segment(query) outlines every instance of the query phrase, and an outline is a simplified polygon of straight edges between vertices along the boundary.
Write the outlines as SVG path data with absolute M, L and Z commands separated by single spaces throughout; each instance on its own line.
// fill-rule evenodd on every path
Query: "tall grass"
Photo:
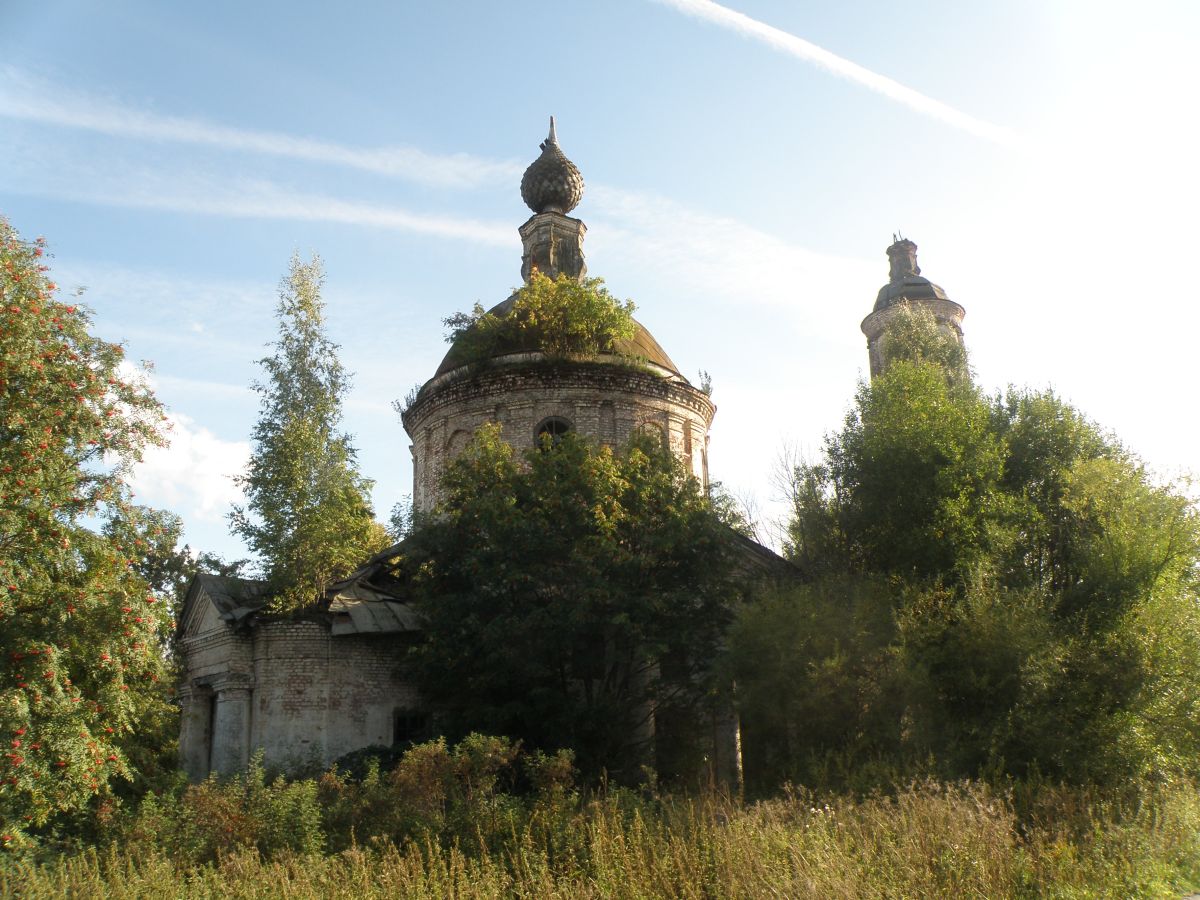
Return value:
M 247 842 L 203 863 L 155 845 L 146 835 L 100 850 L 46 860 L 10 860 L 0 871 L 0 895 L 25 897 L 444 898 L 523 897 L 549 898 L 970 897 L 1176 897 L 1200 881 L 1200 795 L 1193 785 L 1130 788 L 1120 799 L 1082 788 L 1026 787 L 1003 792 L 980 784 L 941 785 L 933 782 L 913 785 L 890 796 L 817 800 L 804 793 L 748 805 L 718 798 L 654 799 L 619 791 L 587 799 L 560 789 L 527 802 L 495 793 L 489 801 L 494 815 L 430 826 L 397 842 L 382 835 L 340 849 L 321 852 L 280 848 L 268 852 Z

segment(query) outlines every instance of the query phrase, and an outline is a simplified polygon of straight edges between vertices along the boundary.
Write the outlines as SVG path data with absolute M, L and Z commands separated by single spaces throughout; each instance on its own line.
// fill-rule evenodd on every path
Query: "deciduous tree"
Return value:
M 414 658 L 422 690 L 452 735 L 478 729 L 509 735 L 542 749 L 574 748 L 584 771 L 593 775 L 603 768 L 621 778 L 635 778 L 640 765 L 649 762 L 646 719 L 655 710 L 679 723 L 698 713 L 710 684 L 707 678 L 736 595 L 731 572 L 732 535 L 697 486 L 661 443 L 645 437 L 617 452 L 593 446 L 573 434 L 519 456 L 501 438 L 497 427 L 485 427 L 445 472 L 441 509 L 416 525 L 405 548 L 427 633 Z
M 63 300 L 47 275 L 44 241 L 24 242 L 8 223 L 0 219 L 0 515 L 0 820 L 0 842 L 19 843 L 23 827 L 42 825 L 56 813 L 77 811 L 109 793 L 111 780 L 134 775 L 129 753 L 147 720 L 165 715 L 161 631 L 170 625 L 163 598 L 151 590 L 136 565 L 158 524 L 132 504 L 127 475 L 146 445 L 162 443 L 162 411 L 142 377 L 124 362 L 122 347 L 92 335 L 88 312 L 75 299 Z
M 338 347 L 326 337 L 321 289 L 324 278 L 319 257 L 306 263 L 294 255 L 288 274 L 281 283 L 277 313 L 279 333 L 272 355 L 260 360 L 267 377 L 254 385 L 261 398 L 260 418 L 253 432 L 254 449 L 246 473 L 238 479 L 247 493 L 247 504 L 231 513 L 233 529 L 257 555 L 271 588 L 274 608 L 282 611 L 312 604 L 330 579 L 346 573 L 389 542 L 385 531 L 374 519 L 368 495 L 373 482 L 359 474 L 349 436 L 339 430 L 349 378 L 337 355 Z
M 889 364 L 884 374 L 861 386 L 842 429 L 827 438 L 822 461 L 796 467 L 790 492 L 796 505 L 787 538 L 792 556 L 806 569 L 894 574 L 920 578 L 961 579 L 1002 539 L 1003 497 L 996 491 L 1003 473 L 1003 448 L 992 426 L 992 409 L 969 379 L 960 345 L 939 331 L 928 315 L 916 312 L 897 316 L 886 340 Z
M 843 428 L 828 438 L 822 460 L 795 470 L 790 552 L 820 580 L 799 596 L 747 611 L 734 640 L 740 685 L 749 708 L 791 695 L 798 681 L 810 697 L 837 690 L 862 698 L 851 721 L 811 728 L 822 719 L 805 712 L 801 757 L 791 756 L 785 771 L 817 771 L 831 760 L 878 758 L 898 767 L 933 759 L 940 774 L 954 777 L 1037 771 L 1067 779 L 1116 782 L 1133 776 L 1200 771 L 1200 526 L 1198 509 L 1176 485 L 1158 482 L 1121 444 L 1049 391 L 1013 391 L 988 401 L 972 383 L 957 343 L 917 316 L 900 316 L 886 371 L 861 387 Z M 884 651 L 851 628 L 850 612 L 887 583 L 892 634 Z M 876 589 L 848 593 L 838 574 L 849 571 Z M 777 656 L 788 660 L 775 678 L 755 668 L 758 660 Z M 800 726 L 794 715 L 775 735 L 777 747 Z M 831 605 L 845 604 L 845 617 L 812 614 Z M 891 698 L 891 724 L 879 717 L 880 697 Z

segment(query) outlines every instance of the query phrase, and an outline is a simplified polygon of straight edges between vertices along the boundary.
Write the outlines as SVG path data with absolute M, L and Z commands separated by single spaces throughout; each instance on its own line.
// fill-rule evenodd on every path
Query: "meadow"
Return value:
M 259 772 L 228 782 L 209 781 L 164 796 L 113 822 L 110 843 L 9 859 L 0 870 L 0 895 L 21 897 L 194 898 L 465 898 L 1026 897 L 1178 897 L 1200 884 L 1200 793 L 1193 784 L 1130 785 L 1118 792 L 1043 784 L 913 783 L 897 791 L 823 797 L 794 789 L 772 799 L 744 802 L 718 795 L 666 796 L 620 788 L 582 794 L 563 782 L 562 760 L 542 757 L 539 773 L 517 794 L 503 772 L 513 760 L 434 751 L 385 775 L 372 768 L 361 781 L 332 773 L 301 781 L 267 780 Z

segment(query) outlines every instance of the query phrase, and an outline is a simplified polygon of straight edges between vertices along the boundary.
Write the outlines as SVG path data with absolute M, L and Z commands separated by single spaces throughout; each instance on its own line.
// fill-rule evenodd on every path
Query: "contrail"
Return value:
M 1023 146 L 1021 138 L 1010 129 L 972 116 L 835 54 L 797 36 L 709 0 L 655 0 L 679 11 L 765 43 L 773 48 L 820 67 L 833 74 L 858 84 L 921 113 L 967 133 L 1004 146 L 1019 148 Z
M 234 218 L 267 219 L 322 222 L 396 230 L 487 245 L 511 247 L 516 242 L 515 231 L 509 224 L 410 211 L 403 208 L 362 203 L 319 194 L 299 193 L 266 180 L 214 180 L 164 172 L 155 177 L 141 177 L 136 173 L 121 178 L 90 177 L 86 187 L 61 181 L 40 182 L 35 178 L 22 179 L 22 183 L 6 185 L 14 193 L 61 198 L 73 202 Z
M 518 178 L 523 168 L 516 163 L 484 159 L 463 153 L 439 155 L 408 147 L 359 148 L 331 142 L 266 131 L 235 128 L 192 118 L 155 115 L 108 102 L 95 97 L 58 91 L 28 78 L 12 67 L 0 67 L 0 116 L 22 120 L 96 132 L 124 138 L 145 139 L 214 147 L 222 150 L 241 151 L 337 165 L 436 186 L 468 187 Z

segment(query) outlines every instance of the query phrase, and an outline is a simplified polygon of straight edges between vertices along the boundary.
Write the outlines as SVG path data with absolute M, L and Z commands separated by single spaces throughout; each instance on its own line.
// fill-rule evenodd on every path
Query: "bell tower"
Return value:
M 872 312 L 862 321 L 861 328 L 868 341 L 870 372 L 872 379 L 882 373 L 885 367 L 883 351 L 887 327 L 892 318 L 903 308 L 921 308 L 929 311 L 942 330 L 961 344 L 963 339 L 961 325 L 966 312 L 963 307 L 950 299 L 942 288 L 921 275 L 921 270 L 917 262 L 917 245 L 909 239 L 894 234 L 894 241 L 886 250 L 889 261 L 889 281 L 880 289 Z

